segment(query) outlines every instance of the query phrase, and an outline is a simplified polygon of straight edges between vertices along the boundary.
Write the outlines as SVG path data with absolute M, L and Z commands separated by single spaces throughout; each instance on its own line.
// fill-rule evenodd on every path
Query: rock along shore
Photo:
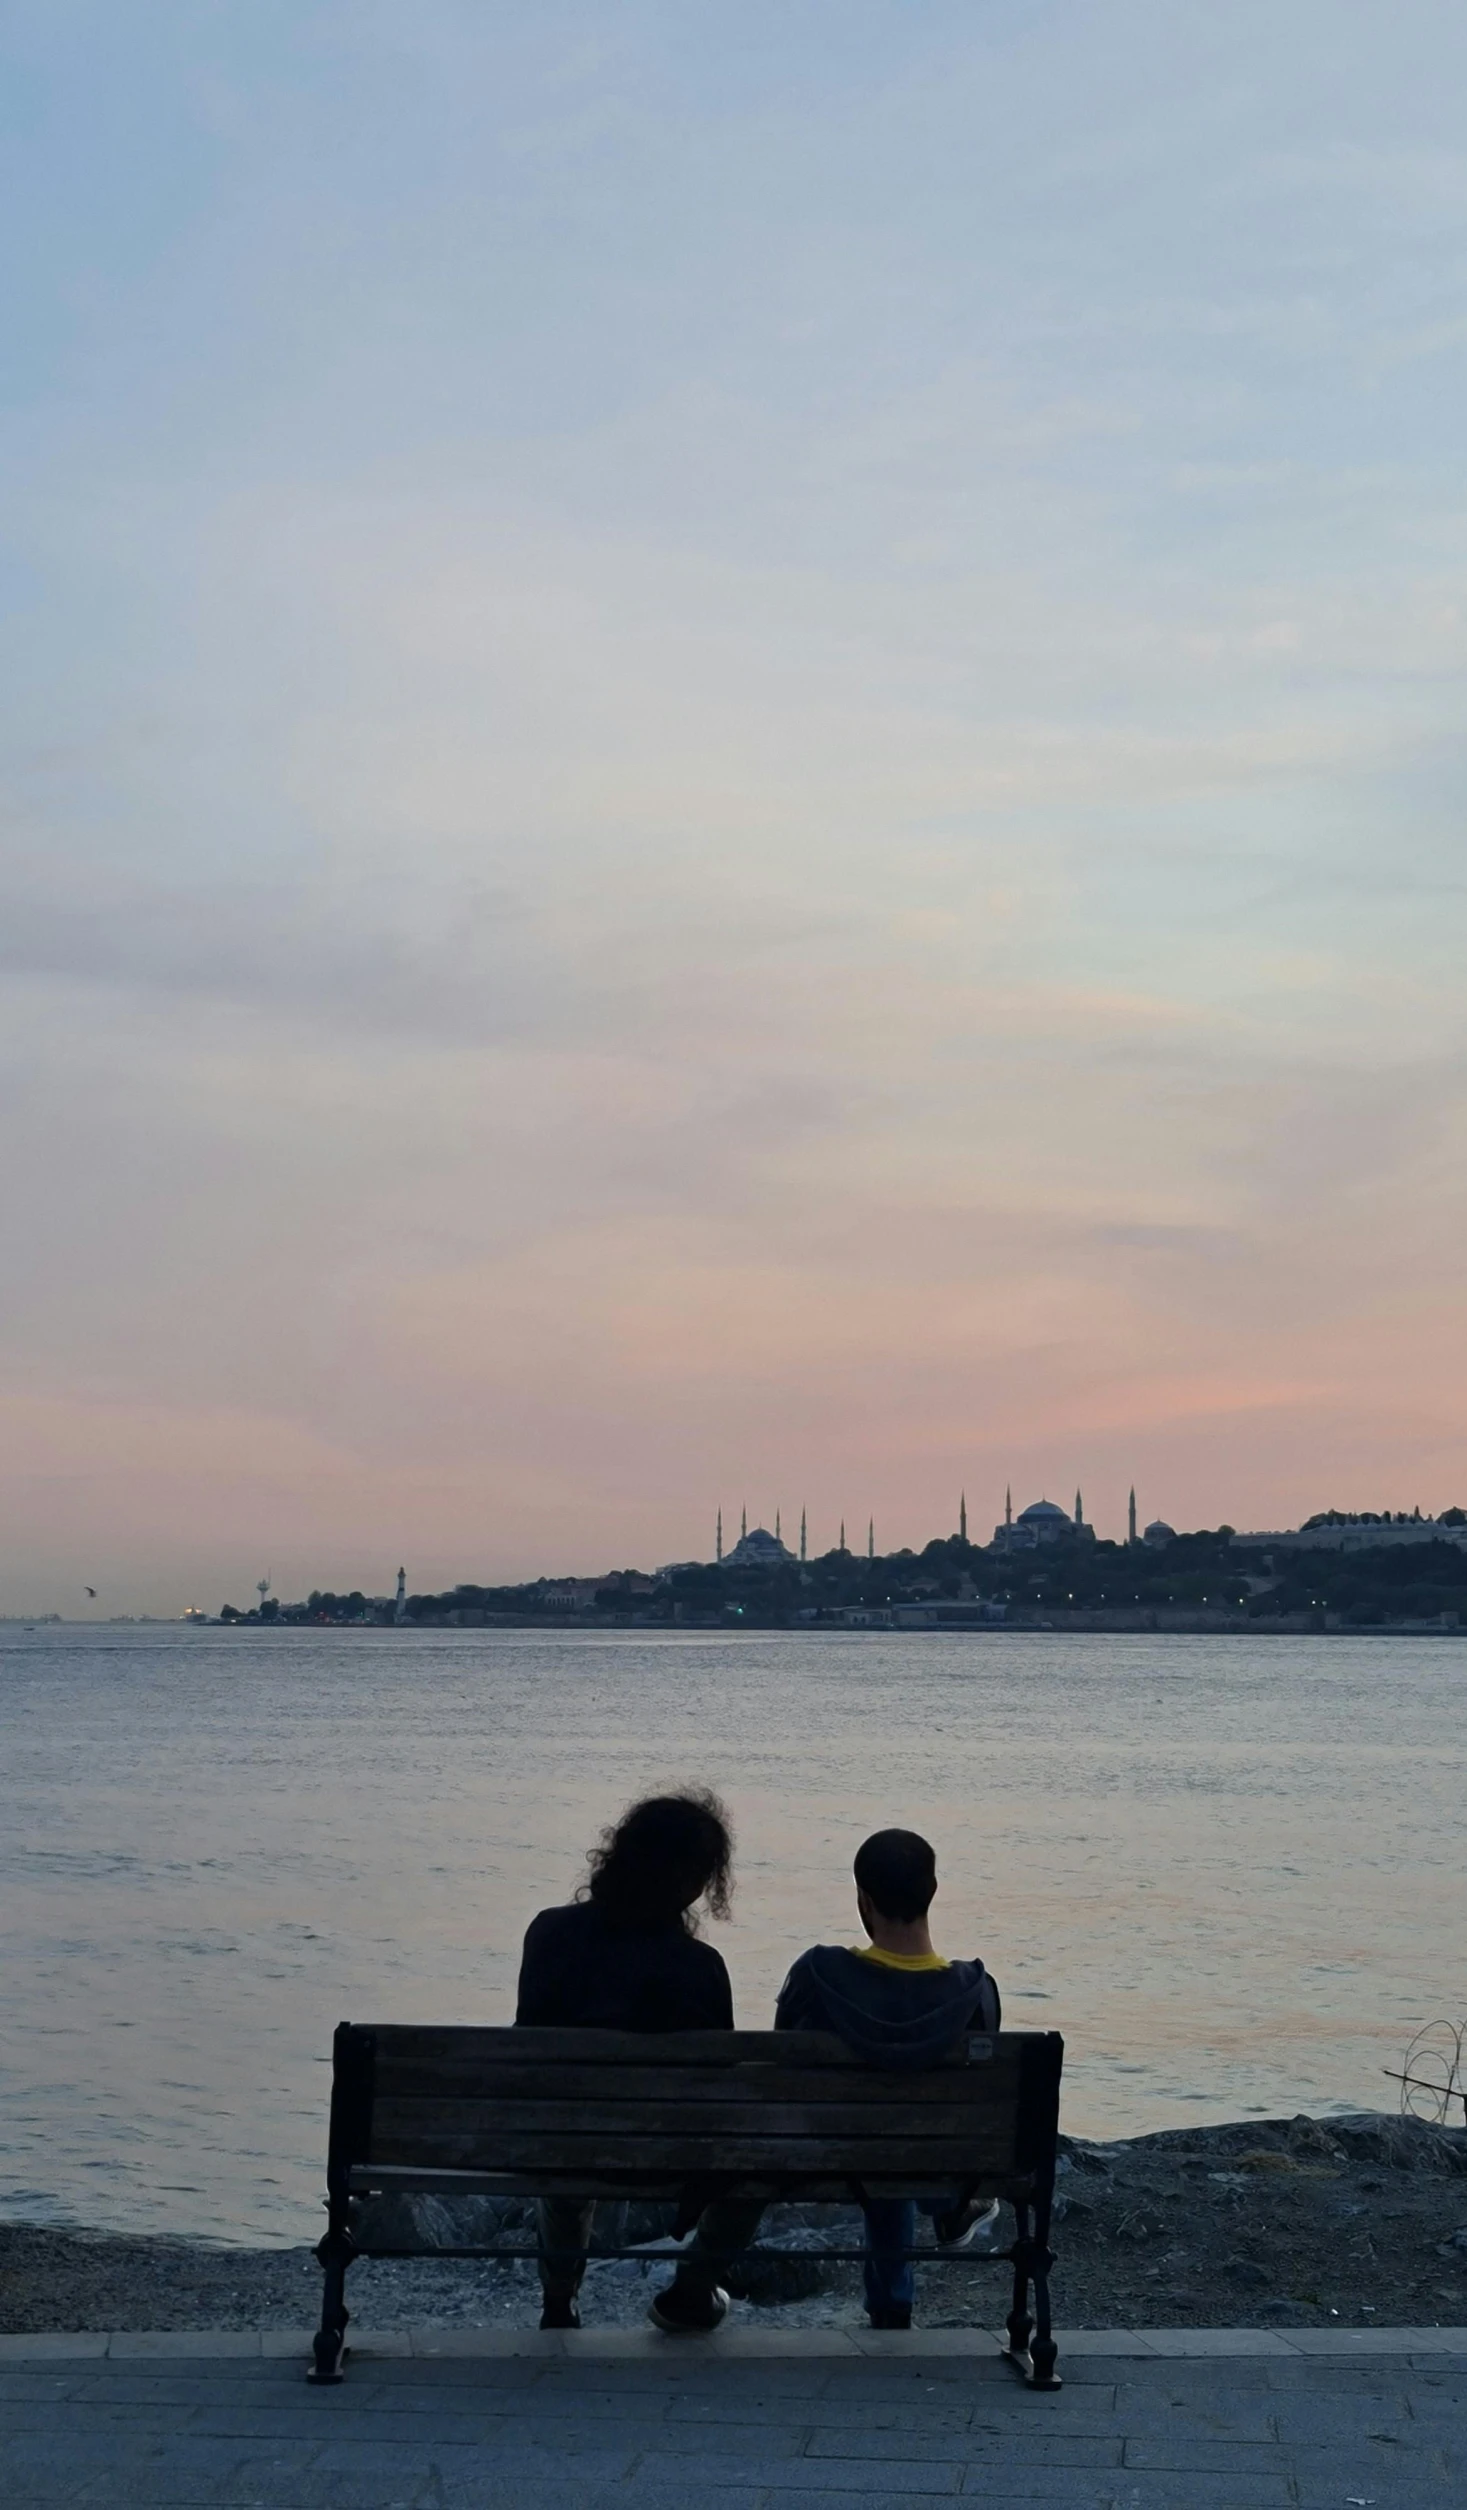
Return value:
M 1056 2319 L 1069 2328 L 1201 2325 L 1432 2325 L 1467 2319 L 1467 2131 L 1368 2113 L 1180 2129 L 1108 2144 L 1063 2138 L 1054 2234 Z M 316 2315 L 321 2277 L 308 2248 L 248 2249 L 180 2239 L 0 2225 L 0 2328 L 7 2332 L 216 2328 L 250 2330 L 307 2327 Z M 533 2265 L 428 2258 L 366 2259 L 352 2269 L 348 2296 L 357 2319 L 375 2329 L 438 2322 L 504 2327 L 536 2323 L 539 2295 Z M 764 2324 L 862 2324 L 858 2268 L 823 2261 L 809 2241 L 850 2242 L 859 2219 L 772 2208 L 763 2236 L 786 2252 L 776 2265 L 751 2270 L 742 2298 Z M 920 2270 L 917 2317 L 923 2325 L 998 2324 L 1008 2307 L 1005 2271 L 938 2264 Z M 593 2260 L 581 2305 L 587 2325 L 638 2321 L 662 2266 Z M 437 2237 L 452 2240 L 456 2226 L 440 2205 Z

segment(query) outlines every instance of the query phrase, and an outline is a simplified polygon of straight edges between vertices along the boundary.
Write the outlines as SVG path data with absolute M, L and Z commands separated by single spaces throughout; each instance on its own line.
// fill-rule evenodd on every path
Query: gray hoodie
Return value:
M 965 2028 L 994 2033 L 1001 2027 L 1001 2004 L 997 1987 L 980 1960 L 951 1962 L 943 1969 L 897 1970 L 845 1947 L 820 1944 L 803 1953 L 792 1967 L 777 1998 L 775 2029 L 813 2029 L 833 2032 L 865 2063 L 898 2070 L 917 2070 L 941 2061 Z

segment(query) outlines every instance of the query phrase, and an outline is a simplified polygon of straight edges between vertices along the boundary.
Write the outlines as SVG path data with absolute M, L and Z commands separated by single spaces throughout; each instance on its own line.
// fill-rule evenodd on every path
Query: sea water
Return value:
M 809 1941 L 856 1938 L 850 1856 L 867 1830 L 895 1822 L 935 1840 L 941 1879 L 933 1926 L 940 1948 L 985 1959 L 1001 1984 L 1007 2022 L 1065 2033 L 1065 2125 L 1098 2137 L 1216 2119 L 1396 2105 L 1395 2068 L 1418 2023 L 1467 2011 L 1466 1642 L 1442 1639 L 1112 1636 L 987 1631 L 923 1635 L 10 1627 L 0 1629 L 0 2217 L 270 2241 L 314 2236 L 322 2184 L 331 2032 L 337 2020 L 509 2022 L 525 1922 L 575 1889 L 594 1834 L 636 1791 L 692 1777 L 724 1792 L 739 1834 L 733 1922 L 709 1929 L 732 1969 L 738 2021 L 765 2025 L 789 1959 Z

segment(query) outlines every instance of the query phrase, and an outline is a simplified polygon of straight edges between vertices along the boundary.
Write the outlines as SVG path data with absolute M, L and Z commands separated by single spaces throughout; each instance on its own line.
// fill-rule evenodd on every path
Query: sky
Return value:
M 488 0 L 5 0 L 0 7 L 0 641 L 0 1613 L 168 1612 L 320 1587 L 437 1587 L 711 1555 L 715 1512 L 896 1548 L 1048 1494 L 1122 1534 L 1127 1494 L 1177 1525 L 1288 1526 L 1312 1509 L 1464 1502 L 1467 766 L 1467 15 L 1429 1 L 795 0 L 513 8 Z

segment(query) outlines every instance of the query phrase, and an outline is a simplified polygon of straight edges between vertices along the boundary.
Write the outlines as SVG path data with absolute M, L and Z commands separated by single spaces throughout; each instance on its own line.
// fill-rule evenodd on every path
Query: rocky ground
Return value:
M 1056 2317 L 1063 2326 L 1467 2324 L 1467 2131 L 1363 2114 L 1180 2130 L 1108 2145 L 1064 2138 L 1054 2232 Z M 0 2326 L 4 2331 L 304 2327 L 315 2317 L 320 2277 L 308 2248 L 255 2250 L 21 2226 L 0 2227 Z M 435 2322 L 533 2326 L 539 2302 L 533 2267 L 431 2258 L 362 2260 L 352 2271 L 349 2298 L 360 2323 L 377 2328 Z M 764 2232 L 787 2252 L 776 2264 L 746 2270 L 741 2302 L 766 2324 L 819 2325 L 861 2321 L 859 2269 L 788 2252 L 813 2240 L 848 2244 L 858 2222 L 783 2209 L 770 2216 Z M 925 2325 L 999 2323 L 1008 2305 L 1004 2270 L 935 2265 L 921 2271 L 916 2317 Z M 582 2302 L 586 2324 L 640 2319 L 661 2267 L 593 2261 Z

